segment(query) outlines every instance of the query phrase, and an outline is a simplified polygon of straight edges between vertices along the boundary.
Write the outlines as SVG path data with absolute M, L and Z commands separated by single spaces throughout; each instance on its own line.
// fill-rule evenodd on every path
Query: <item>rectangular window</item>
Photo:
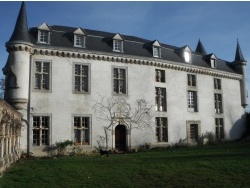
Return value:
M 156 87 L 155 90 L 155 107 L 156 111 L 165 111 L 167 110 L 166 105 L 166 89 L 164 88 Z
M 161 48 L 157 47 L 153 47 L 153 57 L 161 57 Z
M 48 62 L 42 62 L 39 61 L 35 62 L 35 82 L 34 89 L 43 90 L 49 90 L 50 88 L 50 63 Z
M 85 47 L 85 43 L 84 45 L 85 41 L 85 36 L 81 35 L 75 35 L 74 38 L 75 38 L 75 42 L 74 46 L 79 47 Z
M 224 137 L 224 131 L 223 118 L 215 118 L 215 123 L 216 137 L 218 139 L 223 139 Z
M 50 121 L 49 122 L 50 118 L 49 116 L 33 116 L 33 145 L 41 146 L 44 145 L 49 145 L 49 137 Z
M 221 90 L 221 80 L 216 78 L 214 78 L 214 89 Z
M 190 86 L 195 87 L 196 85 L 196 75 L 188 74 L 187 77 L 187 82 L 188 86 Z
M 164 118 L 156 117 L 155 122 L 156 120 L 156 137 L 158 142 L 168 142 L 168 133 L 167 118 Z
M 76 64 L 75 67 L 75 73 L 74 71 L 75 77 L 74 76 L 75 80 L 75 86 L 74 90 L 77 92 L 89 92 L 89 66 L 87 65 L 82 65 Z
M 214 95 L 215 107 L 215 113 L 223 113 L 222 104 L 222 95 L 220 94 L 215 93 Z
M 76 145 L 89 145 L 90 143 L 89 135 L 90 133 L 89 128 L 90 130 L 90 122 L 89 117 L 81 117 L 77 116 L 75 117 L 74 118 L 74 141 Z
M 123 41 L 119 40 L 113 40 L 113 51 L 120 52 L 124 51 L 123 50 Z
M 197 102 L 197 92 L 195 91 L 188 91 L 188 97 L 187 95 L 188 99 L 188 111 L 192 112 L 196 112 L 198 111 Z
M 118 68 L 114 68 L 113 71 L 113 92 L 116 93 L 120 94 L 124 94 L 128 93 L 126 91 L 126 69 Z
M 211 64 L 211 68 L 216 68 L 216 63 L 215 59 L 212 59 L 210 60 Z
M 198 124 L 190 124 L 190 138 L 193 142 L 197 142 L 198 140 Z
M 41 43 L 49 43 L 49 33 L 50 32 L 46 31 L 39 30 L 38 33 L 39 37 L 38 38 L 38 42 Z
M 155 72 L 155 81 L 158 82 L 163 82 L 164 84 L 165 80 L 165 71 L 163 70 L 156 69 Z

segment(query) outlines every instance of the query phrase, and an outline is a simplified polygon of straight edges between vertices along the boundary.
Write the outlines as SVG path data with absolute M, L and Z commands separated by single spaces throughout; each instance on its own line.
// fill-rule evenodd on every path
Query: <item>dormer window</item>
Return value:
M 211 67 L 212 68 L 216 68 L 216 63 L 215 59 L 210 59 Z
M 152 53 L 153 57 L 160 58 L 161 58 L 161 45 L 156 39 L 154 42 L 153 40 L 152 47 L 152 52 L 153 54 Z
M 122 36 L 120 34 L 116 34 L 112 39 L 113 39 L 113 51 L 116 52 L 123 52 L 123 40 L 124 40 Z
M 184 61 L 188 63 L 189 63 L 191 58 L 190 57 L 190 52 L 184 51 Z
M 49 43 L 49 33 L 50 32 L 46 31 L 39 30 L 38 33 L 38 42 L 41 43 Z
M 161 49 L 158 47 L 153 47 L 153 57 L 158 57 L 156 58 L 161 57 Z
M 78 29 L 74 31 L 74 47 L 78 47 L 85 48 L 86 33 L 82 28 L 78 28 Z
M 114 47 L 113 48 L 114 51 L 121 52 L 122 50 L 122 41 L 116 40 L 114 40 L 113 43 Z
M 51 30 L 49 26 L 45 23 L 44 23 L 38 27 L 38 35 L 37 42 L 40 43 L 45 44 L 49 44 L 50 42 L 50 36 Z

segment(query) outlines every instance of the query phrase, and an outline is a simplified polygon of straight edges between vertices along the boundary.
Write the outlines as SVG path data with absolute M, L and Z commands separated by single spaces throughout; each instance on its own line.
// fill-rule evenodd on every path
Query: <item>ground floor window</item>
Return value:
M 90 118 L 88 117 L 81 117 L 77 116 L 75 117 L 74 118 L 74 141 L 76 145 L 89 145 L 90 143 L 89 135 L 90 125 Z
M 49 116 L 33 116 L 33 145 L 41 146 L 44 145 L 49 145 L 49 138 L 50 118 Z
M 224 137 L 224 131 L 223 118 L 215 118 L 215 124 L 216 138 L 219 139 L 223 139 Z
M 190 124 L 190 137 L 192 141 L 197 142 L 198 140 L 198 124 Z
M 168 142 L 168 131 L 167 122 L 167 118 L 156 117 L 156 137 L 158 142 Z

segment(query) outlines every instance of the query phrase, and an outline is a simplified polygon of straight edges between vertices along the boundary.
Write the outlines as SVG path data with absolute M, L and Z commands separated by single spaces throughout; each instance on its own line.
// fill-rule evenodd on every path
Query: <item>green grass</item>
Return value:
M 250 142 L 240 142 L 238 143 L 228 143 L 220 145 L 195 147 L 193 148 L 175 148 L 163 150 L 142 152 L 130 154 L 119 154 L 100 157 L 101 156 L 77 157 L 62 157 L 54 159 L 37 159 L 21 160 L 8 169 L 0 180 L 0 187 L 20 187 L 24 188 L 29 187 L 119 187 L 206 187 L 250 187 Z

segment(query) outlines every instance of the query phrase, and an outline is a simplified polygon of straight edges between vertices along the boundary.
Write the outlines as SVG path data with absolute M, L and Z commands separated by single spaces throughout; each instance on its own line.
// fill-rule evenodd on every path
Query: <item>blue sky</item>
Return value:
M 111 1 L 107 2 L 103 1 L 96 2 L 74 1 L 55 2 L 45 1 L 41 2 L 33 1 L 26 2 L 28 22 L 29 27 L 36 27 L 45 22 L 49 25 L 61 25 L 85 28 L 141 37 L 147 39 L 152 40 L 156 39 L 163 43 L 181 47 L 188 44 L 192 50 L 195 50 L 199 39 L 200 38 L 205 48 L 208 53 L 214 53 L 218 58 L 230 61 L 234 61 L 237 39 L 238 38 L 245 59 L 250 63 L 250 2 L 180 2 L 164 1 L 156 2 L 150 1 L 144 2 L 140 1 L 134 2 L 129 1 L 123 2 L 119 2 Z M 8 55 L 5 49 L 5 44 L 9 39 L 13 31 L 16 19 L 22 2 L 14 2 L 0 2 L 0 64 L 1 69 L 5 65 Z M 250 70 L 250 65 L 247 69 L 249 76 Z M 1 70 L 0 77 L 3 77 Z

